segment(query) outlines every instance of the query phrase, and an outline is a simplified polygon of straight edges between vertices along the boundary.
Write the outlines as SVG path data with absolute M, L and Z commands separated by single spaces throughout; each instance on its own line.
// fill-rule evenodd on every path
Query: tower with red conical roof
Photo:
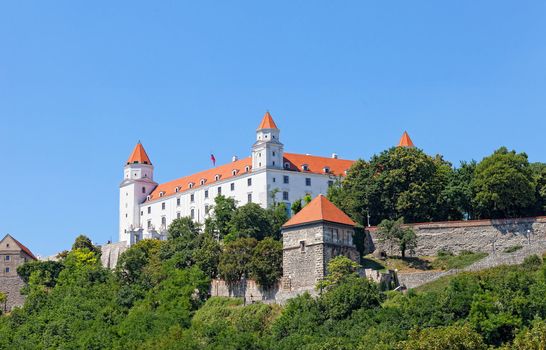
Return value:
M 283 145 L 280 141 L 280 131 L 274 121 L 270 113 L 267 111 L 261 121 L 256 132 L 256 141 L 252 148 L 252 167 L 253 171 L 260 171 L 266 169 L 282 169 L 283 155 L 284 154 Z
M 140 204 L 144 202 L 149 194 L 154 190 L 157 185 L 153 180 L 153 166 L 140 140 L 133 150 L 124 167 L 124 179 L 120 185 L 119 236 L 119 241 L 125 241 L 130 245 L 141 239 L 143 230 L 141 226 L 140 214 Z
M 358 263 L 359 259 L 359 254 L 353 242 L 353 237 L 355 233 L 355 223 L 341 210 L 321 194 L 316 197 L 299 212 L 282 226 L 283 252 L 283 272 L 285 283 L 288 279 L 291 291 L 300 291 L 307 290 L 312 291 L 318 281 L 322 279 L 327 273 L 326 269 L 329 261 L 336 256 L 343 255 Z

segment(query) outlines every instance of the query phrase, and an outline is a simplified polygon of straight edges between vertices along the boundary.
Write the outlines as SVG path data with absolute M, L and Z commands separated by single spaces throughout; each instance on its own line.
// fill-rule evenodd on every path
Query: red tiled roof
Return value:
M 347 225 L 352 226 L 356 225 L 342 210 L 337 207 L 325 197 L 321 194 L 316 197 L 299 212 L 283 225 L 283 228 L 315 222 L 325 221 Z
M 18 245 L 20 249 L 24 251 L 28 256 L 35 260 L 37 260 L 37 259 L 31 251 L 26 246 L 21 243 L 16 239 L 12 236 L 8 234 L 4 239 L 8 236 L 12 238 L 14 242 Z
M 263 129 L 278 129 L 272 117 L 269 112 L 270 111 L 267 111 L 264 116 L 258 128 L 258 130 Z
M 414 147 L 414 145 L 409 135 L 405 130 L 399 142 L 398 147 Z
M 128 160 L 127 159 L 127 164 L 131 164 L 135 163 L 140 164 L 151 164 L 151 162 L 147 154 L 142 145 L 139 141 L 135 147 Z
M 251 172 L 252 164 L 251 156 L 243 159 L 203 171 L 158 185 L 150 195 L 150 201 L 159 200 L 161 192 L 165 196 L 175 195 L 177 186 L 180 193 L 190 190 L 189 184 L 193 182 L 192 190 L 216 182 L 215 176 L 220 175 L 219 181 L 237 177 L 246 173 L 246 166 Z M 284 153 L 284 163 L 288 163 L 291 166 L 287 170 L 320 174 L 325 174 L 324 169 L 327 166 L 331 175 L 343 176 L 353 163 L 353 161 L 333 158 L 288 153 Z M 308 168 L 307 172 L 302 170 L 304 163 Z M 201 180 L 205 180 L 205 184 L 201 185 Z M 235 169 L 235 174 L 232 173 Z

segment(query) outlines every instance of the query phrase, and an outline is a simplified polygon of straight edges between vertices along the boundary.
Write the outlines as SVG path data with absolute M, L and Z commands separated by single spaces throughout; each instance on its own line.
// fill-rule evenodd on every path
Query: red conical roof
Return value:
M 263 129 L 278 129 L 272 117 L 269 112 L 270 111 L 267 111 L 264 116 L 258 128 L 258 130 Z
M 398 147 L 414 147 L 414 145 L 409 135 L 405 130 L 399 142 Z
M 299 212 L 283 225 L 283 228 L 301 225 L 314 222 L 326 221 L 336 223 L 352 226 L 356 225 L 342 210 L 337 207 L 325 197 L 322 194 L 316 197 Z
M 135 147 L 128 160 L 127 159 L 127 164 L 151 164 L 151 162 L 147 154 L 142 145 L 139 141 Z

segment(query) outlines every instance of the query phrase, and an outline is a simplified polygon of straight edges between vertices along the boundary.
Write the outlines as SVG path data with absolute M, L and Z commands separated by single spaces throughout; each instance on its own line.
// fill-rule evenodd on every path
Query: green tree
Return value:
M 328 289 L 340 283 L 344 280 L 350 277 L 358 277 L 357 269 L 361 266 L 345 256 L 341 255 L 331 259 L 328 263 L 327 268 L 327 274 L 324 279 L 318 282 L 316 289 Z
M 417 148 L 394 147 L 372 157 L 369 163 L 359 159 L 352 165 L 347 175 L 342 181 L 340 186 L 332 186 L 329 191 L 329 198 L 355 220 L 363 226 L 367 226 L 367 219 L 369 214 L 371 224 L 377 224 L 383 219 L 396 219 L 403 217 L 409 222 L 439 220 L 447 218 L 447 212 L 441 194 L 447 184 L 449 175 L 452 170 L 451 165 L 445 161 L 440 156 L 432 157 Z
M 75 241 L 72 246 L 72 250 L 81 249 L 87 249 L 92 252 L 100 256 L 101 252 L 100 248 L 92 244 L 91 240 L 86 236 L 84 235 L 79 235 L 75 240 Z
M 277 203 L 273 205 L 269 208 L 267 210 L 269 217 L 271 227 L 271 231 L 270 236 L 278 240 L 281 238 L 281 233 L 282 225 L 288 221 L 288 217 L 287 208 L 285 203 L 281 202 L 282 203 Z
M 250 273 L 250 263 L 252 259 L 254 247 L 258 244 L 255 238 L 238 238 L 239 239 L 226 243 L 222 252 L 219 263 L 218 270 L 220 277 L 229 283 L 237 282 L 244 276 L 248 277 Z
M 472 219 L 475 216 L 472 204 L 473 194 L 471 184 L 477 163 L 474 161 L 469 162 L 461 162 L 460 166 L 449 173 L 447 186 L 443 191 L 441 195 L 441 199 L 447 213 L 447 218 L 450 220 L 460 220 L 464 218 Z
M 209 233 L 204 233 L 201 238 L 198 249 L 194 250 L 193 259 L 195 263 L 205 274 L 211 278 L 216 278 L 218 275 L 218 267 L 222 250 L 220 245 L 216 239 Z
M 303 201 L 305 202 L 305 205 L 309 204 L 312 200 L 312 199 L 311 195 L 307 194 L 303 197 Z
M 302 207 L 302 199 L 297 199 L 292 203 L 291 208 L 292 214 L 295 215 L 300 211 L 301 211 Z
M 409 339 L 401 344 L 400 349 L 405 350 L 442 350 L 446 349 L 455 350 L 484 350 L 488 348 L 484 343 L 482 337 L 466 324 L 462 326 L 452 326 L 433 328 L 428 328 L 421 330 L 415 330 L 410 332 Z
M 506 147 L 501 147 L 490 156 L 486 157 L 476 166 L 475 175 L 472 181 L 472 189 L 475 195 L 472 201 L 477 213 L 480 218 L 500 218 L 525 216 L 533 214 L 533 209 L 536 204 L 536 181 L 525 153 L 518 154 L 514 151 L 508 151 Z
M 7 295 L 1 292 L 0 293 L 0 315 L 1 317 L 3 310 L 4 312 L 6 308 L 7 296 Z
M 230 222 L 230 239 L 243 237 L 252 238 L 259 240 L 269 236 L 273 236 L 271 217 L 267 210 L 262 208 L 258 203 L 249 203 L 238 208 L 237 208 Z
M 536 215 L 546 215 L 546 163 L 531 163 L 531 167 L 536 184 L 536 196 L 537 200 L 535 212 L 536 212 Z
M 63 263 L 58 261 L 41 261 L 37 260 L 27 262 L 17 268 L 17 273 L 22 279 L 25 283 L 29 283 L 31 274 L 34 274 L 35 281 L 39 281 L 39 283 L 47 287 L 54 287 L 57 281 L 58 276 L 64 267 Z
M 533 320 L 531 327 L 525 329 L 518 334 L 510 348 L 514 350 L 541 350 L 546 349 L 546 322 L 539 318 Z
M 216 233 L 218 239 L 223 239 L 223 237 L 229 234 L 231 230 L 230 224 L 233 216 L 236 210 L 236 204 L 234 198 L 226 197 L 222 195 L 215 196 L 215 203 L 212 207 L 211 215 L 212 221 L 210 221 L 210 225 Z
M 171 260 L 177 268 L 189 267 L 194 264 L 193 257 L 194 251 L 198 246 L 198 239 L 200 232 L 200 225 L 188 217 L 185 217 L 176 219 L 169 225 L 167 239 L 160 247 L 160 256 L 162 260 Z
M 251 278 L 255 279 L 258 284 L 264 288 L 268 288 L 274 285 L 282 275 L 282 243 L 270 237 L 268 237 L 258 243 L 253 251 L 252 259 L 250 262 L 250 274 Z
M 397 245 L 403 259 L 408 249 L 412 255 L 417 244 L 417 237 L 413 229 L 408 226 L 403 226 L 404 220 L 401 218 L 397 220 L 383 220 L 378 226 L 377 235 L 380 242 L 388 244 L 392 252 L 392 245 Z

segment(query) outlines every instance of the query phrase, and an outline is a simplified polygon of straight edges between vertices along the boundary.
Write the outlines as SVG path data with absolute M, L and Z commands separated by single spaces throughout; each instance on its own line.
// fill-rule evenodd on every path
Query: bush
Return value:
M 516 245 L 514 246 L 507 247 L 502 251 L 505 253 L 512 253 L 519 250 L 523 248 L 523 246 L 521 245 Z
M 542 260 L 538 255 L 534 254 L 533 254 L 524 259 L 523 264 L 522 262 L 522 267 L 528 270 L 534 271 L 539 269 L 542 264 Z
M 454 255 L 452 251 L 446 248 L 442 248 L 437 251 L 437 256 L 439 257 L 452 256 Z

